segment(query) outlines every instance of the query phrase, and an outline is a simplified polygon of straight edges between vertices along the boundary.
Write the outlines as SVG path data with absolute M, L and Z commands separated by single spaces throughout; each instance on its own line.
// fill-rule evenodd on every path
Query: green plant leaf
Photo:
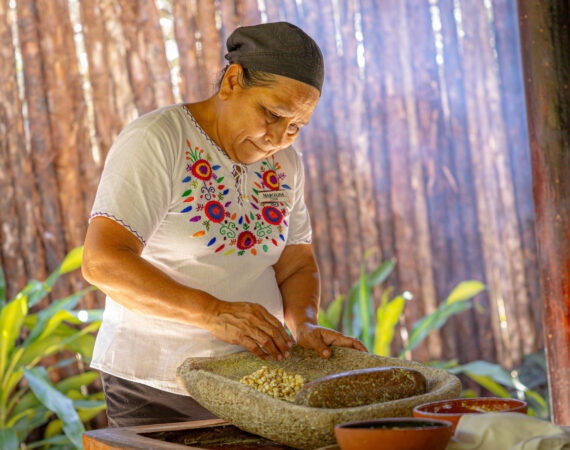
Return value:
M 48 445 L 47 449 L 48 448 L 55 448 L 52 446 L 66 444 L 71 444 L 70 439 L 66 435 L 62 434 L 57 434 L 45 439 L 28 444 L 26 444 L 26 450 L 40 447 Z M 48 427 L 52 424 L 50 423 Z M 60 428 L 61 430 L 61 425 Z
M 370 312 L 370 306 L 372 301 L 371 296 L 370 289 L 367 282 L 365 269 L 363 264 L 358 291 L 358 313 L 362 329 L 362 341 L 365 347 L 370 350 L 373 346 L 372 334 L 372 318 Z
M 53 411 L 64 424 L 63 429 L 65 433 L 77 448 L 82 448 L 82 435 L 85 430 L 81 421 L 73 406 L 73 401 L 61 393 L 50 384 L 47 372 L 44 368 L 38 367 L 29 369 L 24 369 L 24 374 L 32 390 L 36 396 L 49 410 Z
M 93 382 L 99 376 L 98 372 L 93 371 L 89 371 L 81 374 L 76 375 L 68 377 L 63 380 L 59 382 L 55 385 L 56 389 L 65 394 L 66 394 L 71 390 L 79 390 L 82 386 L 86 386 Z
M 327 327 L 338 331 L 339 324 L 342 311 L 342 307 L 344 299 L 342 295 L 333 300 L 333 301 L 328 307 L 325 313 L 326 319 L 330 326 Z
M 6 284 L 5 275 L 3 270 L 0 266 L 0 307 L 1 307 L 5 306 L 6 302 Z
M 374 337 L 374 345 L 373 350 L 375 354 L 383 356 L 390 356 L 390 348 L 394 334 L 394 330 L 399 321 L 405 305 L 405 299 L 401 296 L 396 296 L 392 301 L 378 308 L 377 313 L 377 319 Z
M 501 384 L 510 388 L 516 388 L 512 377 L 509 372 L 497 364 L 481 360 L 477 360 L 448 369 L 449 372 L 454 374 L 463 373 L 488 377 Z
M 466 375 L 482 386 L 489 391 L 494 395 L 498 397 L 510 398 L 512 397 L 508 391 L 490 377 L 486 376 L 478 375 L 467 372 L 466 371 Z
M 368 282 L 371 287 L 377 286 L 386 280 L 393 270 L 395 266 L 395 260 L 394 258 L 384 262 L 376 269 L 368 275 Z
M 447 304 L 450 305 L 456 302 L 463 301 L 469 299 L 473 297 L 487 288 L 482 282 L 475 280 L 461 282 L 452 290 L 448 297 L 446 301 Z
M 350 336 L 355 336 L 355 330 L 354 332 L 353 326 L 354 306 L 357 299 L 358 290 L 357 289 L 357 283 L 350 288 L 348 296 L 346 301 L 344 302 L 343 315 L 342 319 L 343 323 L 343 332 Z M 356 334 L 358 336 L 359 331 Z
M 70 272 L 77 269 L 81 266 L 83 254 L 84 247 L 82 245 L 71 250 L 66 256 L 60 267 L 59 272 L 60 275 Z
M 69 312 L 79 320 L 84 323 L 89 323 L 98 321 L 102 321 L 104 309 L 93 309 L 91 310 L 74 310 Z
M 402 357 L 408 351 L 417 347 L 429 333 L 442 327 L 450 316 L 457 314 L 466 310 L 472 306 L 469 300 L 463 300 L 451 304 L 441 303 L 435 311 L 414 323 L 410 334 L 408 343 L 398 356 Z
M 326 328 L 332 329 L 332 325 L 327 321 L 325 309 L 324 311 L 321 307 L 319 310 L 317 317 L 318 322 L 319 326 Z
M 50 288 L 46 284 L 36 280 L 31 280 L 17 296 L 27 296 L 28 300 L 28 306 L 30 309 L 36 305 L 40 301 L 50 292 Z
M 55 316 L 62 311 L 69 311 L 76 307 L 80 299 L 85 293 L 88 290 L 86 289 L 62 299 L 53 301 L 49 306 L 38 313 L 36 324 L 22 345 L 27 346 L 43 334 L 49 334 L 58 323 L 57 321 L 53 322 L 52 321 Z
M 529 403 L 529 416 L 532 412 L 536 417 L 543 419 L 548 420 L 550 412 L 548 402 L 538 393 L 528 388 L 524 393 L 525 400 Z
M 19 364 L 21 366 L 35 365 L 40 359 L 62 349 L 68 347 L 82 336 L 95 330 L 100 327 L 100 322 L 95 322 L 79 330 L 67 327 L 62 324 L 51 334 L 45 336 L 41 339 L 36 340 L 26 348 Z
M 13 352 L 15 342 L 19 335 L 23 322 L 28 310 L 27 296 L 20 296 L 11 301 L 2 308 L 0 315 L 0 381 L 5 378 L 6 365 L 8 361 L 9 355 Z
M 17 434 L 13 429 L 0 428 L 0 448 L 7 450 L 17 450 L 19 447 L 19 442 Z

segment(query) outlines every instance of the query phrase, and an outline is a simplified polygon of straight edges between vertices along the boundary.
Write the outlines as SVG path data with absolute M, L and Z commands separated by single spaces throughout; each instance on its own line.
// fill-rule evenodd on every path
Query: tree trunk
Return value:
M 566 1 L 552 0 L 541 3 L 519 0 L 518 2 L 526 99 L 527 106 L 533 180 L 533 192 L 536 215 L 536 226 L 545 322 L 544 326 L 548 367 L 551 407 L 553 422 L 570 427 L 570 175 L 570 93 L 568 87 L 570 76 L 570 63 L 567 55 L 570 44 L 570 7 Z
M 1 0 L 0 5 L 0 60 L 4 61 L 0 68 L 0 86 L 2 86 L 0 108 L 0 148 L 3 167 L 0 176 L 2 199 L 1 216 L 0 221 L 3 225 L 0 234 L 2 245 L 2 267 L 5 273 L 8 299 L 13 298 L 26 284 L 30 276 L 40 280 L 45 279 L 44 250 L 37 230 L 33 207 L 38 202 L 32 172 L 32 164 L 23 129 L 22 107 L 19 95 L 11 27 L 8 0 Z
M 152 76 L 148 66 L 147 55 L 147 47 L 145 43 L 144 31 L 140 22 L 140 4 L 135 0 L 125 0 L 120 2 L 121 10 L 121 20 L 126 51 L 127 65 L 130 83 L 132 87 L 135 102 L 139 115 L 149 112 L 157 108 L 158 105 L 152 84 Z
M 216 26 L 216 11 L 215 4 L 209 0 L 198 0 L 197 22 L 201 37 L 202 49 L 202 57 L 205 71 L 202 75 L 207 81 L 205 95 L 209 96 L 213 94 L 215 90 L 214 86 L 217 75 L 222 67 L 224 59 L 222 54 L 221 37 L 219 31 Z
M 239 24 L 243 26 L 255 25 L 261 22 L 261 18 L 259 12 L 256 0 L 237 0 L 237 8 L 239 20 Z
M 180 88 L 183 101 L 188 102 L 195 102 L 202 98 L 205 94 L 206 88 L 205 78 L 201 75 L 202 68 L 199 64 L 197 51 L 196 30 L 196 11 L 190 9 L 190 6 L 186 0 L 173 0 L 172 4 L 174 20 L 174 32 L 179 51 L 180 73 L 181 79 Z
M 99 5 L 108 38 L 106 50 L 109 60 L 109 69 L 111 73 L 113 81 L 113 93 L 117 110 L 119 114 L 121 123 L 123 125 L 128 123 L 138 116 L 137 106 L 134 99 L 133 87 L 130 82 L 130 74 L 123 28 L 121 21 L 121 8 L 116 0 L 99 0 Z
M 48 273 L 54 271 L 64 258 L 66 251 L 65 240 L 61 226 L 63 222 L 61 208 L 59 202 L 57 179 L 53 162 L 57 156 L 52 144 L 51 132 L 49 122 L 49 112 L 46 95 L 43 58 L 40 48 L 40 38 L 37 20 L 38 11 L 33 0 L 21 0 L 17 3 L 19 36 L 25 77 L 25 89 L 31 140 L 31 153 L 33 158 L 34 174 L 39 194 L 39 202 L 36 206 L 36 221 L 43 243 L 45 251 L 45 262 Z M 69 292 L 67 288 L 57 283 L 51 293 L 57 298 Z
M 444 134 L 453 138 L 450 142 L 450 183 L 455 185 L 457 190 L 457 207 L 449 212 L 444 219 L 445 224 L 454 213 L 458 216 L 460 232 L 456 242 L 452 243 L 453 270 L 457 281 L 475 278 L 485 282 L 485 275 L 479 221 L 477 214 L 476 199 L 473 170 L 471 164 L 471 152 L 478 150 L 469 146 L 467 115 L 465 100 L 465 86 L 463 80 L 464 76 L 461 63 L 462 53 L 462 37 L 458 35 L 453 0 L 441 0 L 440 7 L 441 28 L 444 59 L 441 87 L 442 91 L 442 113 L 445 125 Z M 480 358 L 490 361 L 497 361 L 495 338 L 492 326 L 495 310 L 491 306 L 488 292 L 479 295 L 478 304 L 483 308 L 473 315 L 477 337 L 477 345 Z M 451 342 L 457 339 L 457 335 L 449 326 L 444 333 L 444 353 L 453 355 Z M 465 267 L 460 262 L 456 273 L 456 264 L 463 260 Z
M 99 2 L 92 0 L 82 0 L 80 4 L 81 10 L 81 18 L 85 47 L 88 59 L 89 69 L 89 79 L 90 83 L 97 142 L 101 160 L 104 159 L 114 140 L 123 127 L 115 102 L 115 83 L 110 70 L 110 55 L 112 50 L 109 44 L 110 39 L 105 28 L 102 7 Z
M 158 107 L 169 105 L 174 103 L 173 91 L 170 70 L 170 64 L 166 56 L 165 41 L 160 24 L 160 16 L 154 0 L 137 1 L 138 9 L 138 17 L 137 21 L 138 25 L 143 28 L 148 65 L 152 79 L 152 83 Z

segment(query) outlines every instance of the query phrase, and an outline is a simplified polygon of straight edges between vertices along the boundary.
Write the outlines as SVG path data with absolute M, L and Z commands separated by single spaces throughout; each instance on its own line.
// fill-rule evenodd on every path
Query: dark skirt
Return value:
M 218 418 L 210 412 L 188 396 L 175 394 L 150 387 L 136 382 L 130 381 L 101 372 L 101 376 L 107 409 L 107 415 L 109 427 L 122 427 L 210 419 Z

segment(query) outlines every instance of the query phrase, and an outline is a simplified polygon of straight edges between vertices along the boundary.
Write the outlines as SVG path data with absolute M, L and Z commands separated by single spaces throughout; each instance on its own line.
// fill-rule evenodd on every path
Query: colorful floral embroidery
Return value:
M 255 184 L 249 203 L 252 209 L 247 212 L 247 206 L 240 202 L 234 206 L 238 211 L 228 210 L 233 201 L 224 201 L 229 191 L 222 182 L 224 178 L 220 173 L 221 166 L 213 165 L 211 156 L 202 149 L 192 147 L 187 140 L 188 150 L 186 154 L 187 164 L 186 168 L 187 176 L 181 181 L 190 187 L 183 192 L 183 203 L 188 205 L 183 208 L 181 213 L 192 213 L 188 220 L 195 224 L 199 223 L 204 228 L 192 234 L 192 237 L 208 239 L 207 246 L 216 253 L 223 252 L 224 256 L 234 253 L 241 255 L 248 251 L 255 256 L 260 251 L 267 252 L 272 244 L 277 247 L 285 241 L 284 228 L 288 226 L 285 218 L 288 214 L 289 202 L 260 202 L 259 192 L 286 190 L 291 191 L 290 187 L 282 182 L 286 177 L 286 173 L 280 172 L 281 166 L 273 157 L 262 162 L 259 172 L 254 172 L 259 179 Z
M 274 190 L 279 190 L 279 180 L 277 175 L 275 171 L 273 170 L 267 170 L 269 171 L 265 171 L 262 178 L 264 183 L 269 189 Z

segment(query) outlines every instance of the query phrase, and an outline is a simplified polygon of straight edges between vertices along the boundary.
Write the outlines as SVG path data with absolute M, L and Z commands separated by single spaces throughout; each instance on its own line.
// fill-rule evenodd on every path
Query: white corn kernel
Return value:
M 261 392 L 271 396 L 277 399 L 293 402 L 296 394 L 299 389 L 306 381 L 300 374 L 291 374 L 286 372 L 281 368 L 270 369 L 267 365 L 249 375 L 245 376 L 239 381 Z

